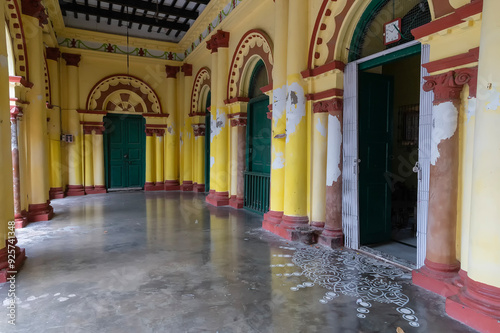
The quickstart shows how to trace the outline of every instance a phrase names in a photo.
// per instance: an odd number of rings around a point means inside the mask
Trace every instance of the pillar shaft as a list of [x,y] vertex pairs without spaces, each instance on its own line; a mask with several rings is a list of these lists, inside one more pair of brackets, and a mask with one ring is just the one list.
[[42,31],[38,19],[24,14],[23,19],[25,31],[28,31],[30,38],[26,39],[26,45],[30,55],[28,60],[30,79],[33,86],[27,94],[27,100],[30,104],[27,106],[26,115],[28,134],[28,161],[30,177],[29,194],[28,221],[41,221],[50,219],[53,215],[53,209],[49,204],[48,185],[49,181],[48,176],[48,148],[46,143],[47,139],[47,108],[45,102],[45,87],[44,60]]
[[288,0],[275,0],[275,34],[273,76],[273,98],[272,121],[272,141],[271,158],[272,162],[270,176],[270,212],[265,214],[264,223],[279,224],[283,215],[284,203],[285,160],[285,138],[283,137],[286,132],[286,104],[287,88],[286,84],[287,76],[287,54],[288,32]]
[[200,192],[205,192],[205,163],[208,163],[205,160],[205,131],[200,130],[199,134],[195,138],[196,152],[197,156],[196,159],[195,170],[197,186],[195,187],[195,191]]
[[232,159],[231,163],[232,167],[231,178],[231,198],[229,204],[235,208],[243,208],[244,200],[244,175],[246,160],[246,133],[247,117],[240,117],[231,120],[231,155]]
[[155,136],[155,155],[156,165],[155,163],[156,169],[156,175],[155,179],[156,185],[161,184],[163,185],[164,181],[164,174],[163,170],[164,156],[163,157],[164,149],[164,138],[163,133],[157,133]]
[[93,159],[93,146],[92,129],[88,130],[84,129],[84,176],[85,192],[93,191],[94,187],[94,177],[93,170],[94,172],[93,164],[94,166]]
[[46,48],[47,59],[47,63],[50,80],[51,103],[50,118],[48,125],[49,137],[50,161],[50,189],[49,194],[51,199],[63,198],[64,194],[62,186],[61,148],[61,109],[60,86],[59,81],[60,77],[59,66],[60,51],[56,48]]
[[183,106],[182,114],[185,122],[183,138],[183,170],[184,168],[183,177],[183,190],[189,191],[193,190],[194,174],[194,136],[192,124],[193,119],[190,115],[191,104],[190,102],[193,85],[192,66],[188,64],[184,64],[182,67],[182,71],[184,74],[184,83]]
[[170,115],[167,121],[166,141],[165,150],[165,190],[179,190],[179,148],[177,114],[178,113],[177,104],[177,81],[176,76],[169,76],[167,79],[167,111]]
[[154,186],[155,176],[155,162],[153,150],[154,148],[154,140],[153,131],[146,129],[146,165],[145,186],[145,190],[147,190],[153,186]]
[[21,114],[20,108],[16,107],[11,107],[10,111],[11,117],[10,116],[11,124],[11,141],[12,163],[13,189],[15,226],[17,230],[17,228],[23,228],[26,224],[27,221],[25,216],[23,216],[21,202],[21,193],[20,170],[19,148],[18,139],[18,118]]
[[325,224],[326,218],[326,209],[325,205],[326,201],[326,191],[327,141],[328,115],[324,110],[320,110],[324,112],[313,113],[312,144],[312,194],[311,221],[311,225],[322,228]]
[[284,190],[285,196],[283,221],[282,226],[289,229],[302,225],[308,224],[309,220],[307,216],[307,133],[305,86],[300,72],[307,68],[307,53],[308,45],[307,28],[308,6],[307,2],[300,0],[289,0],[288,36],[295,36],[288,39],[287,66],[287,88],[286,115],[285,184]]
[[221,196],[225,195],[227,198],[229,189],[228,184],[228,158],[229,154],[228,150],[229,128],[227,117],[228,111],[224,101],[225,99],[225,89],[227,82],[228,60],[228,51],[227,47],[219,47],[217,60],[218,62],[217,91],[216,127],[213,129],[216,133],[217,140],[215,162],[215,190]]
[[96,131],[93,137],[93,152],[94,184],[94,189],[95,193],[106,193],[105,178],[104,155],[103,130],[102,127],[101,129]]

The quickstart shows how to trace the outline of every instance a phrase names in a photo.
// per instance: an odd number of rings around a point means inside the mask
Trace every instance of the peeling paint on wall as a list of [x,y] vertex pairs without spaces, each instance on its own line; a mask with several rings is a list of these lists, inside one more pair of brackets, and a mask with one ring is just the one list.
[[289,142],[290,135],[295,133],[297,127],[305,116],[306,114],[306,100],[303,88],[298,82],[294,82],[288,86],[288,91],[286,107],[286,129],[287,133],[286,142]]
[[458,123],[458,111],[453,102],[446,102],[433,106],[432,119],[431,144],[431,165],[436,165],[437,160],[440,156],[438,145],[442,142],[441,141],[451,138],[456,132]]
[[318,118],[318,120],[316,126],[317,131],[324,137],[326,137],[327,133],[327,130],[325,126],[321,121],[321,118]]
[[216,134],[215,135],[216,123],[216,119],[213,118],[211,114],[210,119],[210,142],[212,143],[214,138]]
[[468,101],[468,107],[466,111],[467,121],[468,123],[472,117],[475,116],[476,112],[477,101],[476,98],[470,98]]
[[285,164],[284,152],[277,152],[272,164],[272,169],[280,169],[284,168]]
[[486,108],[489,110],[496,111],[500,106],[500,92],[497,87],[497,84],[493,84],[491,88],[491,94],[487,97],[486,102]]
[[273,111],[272,109],[274,126],[277,126],[278,121],[282,116],[286,109],[286,97],[287,88],[285,84],[283,87],[279,88],[273,90]]
[[341,152],[342,138],[341,125],[339,120],[336,116],[329,115],[328,120],[328,135],[327,158],[327,186],[333,186],[333,182],[337,182],[341,174],[340,166],[341,158]]
[[211,118],[211,142],[213,142],[213,138],[219,134],[226,125],[226,114],[222,112],[219,110],[217,110],[216,117],[215,119]]
[[7,56],[3,55],[0,55],[0,67],[7,67],[8,65],[8,60]]
[[210,168],[212,168],[215,162],[215,158],[212,156],[210,156]]

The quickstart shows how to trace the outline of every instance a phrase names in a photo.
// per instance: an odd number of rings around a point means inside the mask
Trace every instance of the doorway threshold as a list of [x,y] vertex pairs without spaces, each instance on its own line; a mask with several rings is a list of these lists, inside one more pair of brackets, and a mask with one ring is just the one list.
[[128,187],[126,188],[110,188],[109,187],[108,192],[116,192],[133,191],[141,191],[144,189],[141,187]]
[[357,251],[370,256],[374,257],[378,259],[396,266],[400,268],[405,269],[411,271],[417,269],[416,265],[411,262],[383,252],[377,250],[366,246],[361,246]]

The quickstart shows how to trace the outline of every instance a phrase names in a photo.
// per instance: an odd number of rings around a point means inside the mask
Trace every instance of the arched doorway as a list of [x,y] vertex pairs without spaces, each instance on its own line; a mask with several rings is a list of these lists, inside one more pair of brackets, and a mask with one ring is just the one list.
[[271,121],[267,116],[268,111],[269,99],[260,89],[268,85],[268,77],[265,65],[262,60],[258,60],[250,77],[248,88],[248,96],[250,99],[248,103],[247,114],[246,164],[244,186],[245,191],[244,198],[244,207],[248,209],[262,213],[267,212],[269,207],[270,175],[271,163]]
[[430,149],[426,135],[431,133],[422,127],[430,125],[418,119],[425,119],[431,111],[431,101],[421,92],[421,79],[426,75],[420,65],[428,61],[428,46],[423,46],[412,37],[411,30],[429,22],[431,18],[428,4],[419,0],[404,1],[390,0],[377,0],[371,2],[361,17],[350,44],[349,62],[346,67],[344,79],[344,125],[357,123],[355,136],[345,135],[344,142],[343,184],[354,183],[356,187],[344,187],[344,209],[355,207],[354,214],[344,214],[344,224],[348,229],[346,245],[356,248],[366,246],[365,250],[385,253],[405,264],[420,267],[425,256],[426,203],[428,199],[428,158]]

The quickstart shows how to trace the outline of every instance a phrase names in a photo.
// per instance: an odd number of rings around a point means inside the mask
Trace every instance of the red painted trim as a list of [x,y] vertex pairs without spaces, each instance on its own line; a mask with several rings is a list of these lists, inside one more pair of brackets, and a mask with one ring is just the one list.
[[163,129],[168,127],[168,125],[164,124],[146,124],[146,128],[148,129],[149,128],[155,129],[158,128]]
[[316,221],[312,221],[311,224],[311,226],[318,228],[323,229],[325,225],[325,222]]
[[51,219],[54,215],[53,211],[53,207],[50,205],[50,201],[45,202],[47,203],[37,204],[29,204],[28,209],[28,222],[32,222],[47,221]]
[[159,117],[168,118],[170,114],[166,113],[168,114],[160,113],[162,114],[154,113],[142,113],[142,116],[147,117]]
[[265,86],[259,89],[265,94],[270,91],[273,90],[273,84],[271,81],[271,83],[266,86]]
[[55,188],[50,188],[49,192],[49,196],[50,200],[56,199],[60,199],[65,197],[64,192],[62,187],[59,187]]
[[181,70],[184,74],[185,77],[192,76],[192,68],[193,68],[192,64],[191,64],[186,63],[181,66]]
[[224,101],[224,102],[226,105],[238,102],[249,102],[250,100],[249,98],[245,97],[237,97],[227,100]]
[[309,100],[316,100],[325,99],[330,97],[334,97],[338,96],[339,97],[343,96],[343,89],[339,89],[335,88],[334,89],[330,89],[322,92],[310,94],[306,94],[306,99]]
[[271,210],[264,214],[264,221],[267,221],[268,223],[275,224],[280,224],[282,220],[283,216],[283,212],[277,211],[271,211]]
[[[207,67],[204,67],[200,68],[193,81],[193,85],[191,93],[190,106],[191,113],[198,111],[192,109],[195,96],[195,91],[196,93],[197,98],[200,98],[199,93],[205,85],[203,83],[206,81],[199,82],[197,81],[201,80],[201,77],[205,70],[207,72],[211,81],[211,72]],[[207,83],[209,89],[211,89],[211,82]],[[198,102],[198,100],[195,101]]]
[[469,17],[482,12],[483,4],[483,0],[479,0],[470,3],[455,10],[455,12],[451,14],[438,19],[431,22],[420,27],[413,29],[411,32],[416,39],[420,39],[427,36],[457,25],[463,23],[465,18]]
[[213,191],[215,192],[209,194],[206,198],[206,202],[216,207],[225,206],[229,205],[229,196],[228,192],[217,192]]
[[164,185],[164,190],[167,191],[176,191],[180,190],[180,185],[178,180],[165,180]]
[[247,113],[245,112],[239,112],[241,113],[228,114],[228,119],[239,118],[243,117],[246,118],[247,118]]
[[500,319],[500,288],[492,286],[479,282],[473,280],[467,276],[465,279],[465,288],[462,289],[459,297],[462,303],[469,307],[479,311],[486,315]]
[[427,69],[430,74],[434,72],[451,68],[465,65],[479,61],[479,47],[468,50],[468,52],[461,54],[445,58],[424,64],[421,66]]
[[104,125],[104,122],[90,122],[80,121],[80,124],[86,126],[100,126]]
[[199,193],[204,193],[205,191],[205,184],[194,184],[193,187],[193,191]]
[[243,207],[243,202],[244,204],[243,198],[239,198],[235,195],[232,195],[230,199],[229,200],[229,206],[230,206],[236,209],[242,209]]
[[283,215],[282,221],[280,225],[281,226],[286,229],[294,229],[298,227],[302,227],[310,225],[309,224],[309,218],[306,216],[293,216]]
[[313,33],[311,37],[309,49],[308,64],[308,68],[312,68],[313,64],[313,55],[317,37],[320,25],[323,19],[326,8],[330,0],[323,0],[323,2],[318,13],[313,30]]
[[61,56],[65,61],[67,66],[72,66],[79,67],[79,63],[81,60],[81,56],[80,54],[62,53]]
[[9,76],[9,82],[12,83],[18,83],[27,88],[32,88],[34,84],[28,81],[22,77],[20,76]]
[[83,110],[79,109],[78,111],[77,109],[77,113],[86,114],[100,114],[105,115],[109,112],[105,111],[88,110]]
[[191,181],[183,181],[183,184],[181,186],[181,190],[184,191],[193,191],[193,182]]
[[[0,249],[0,283],[4,283],[8,281],[8,279],[15,275],[15,274],[8,272],[19,272],[19,271],[23,265],[26,258],[25,249],[20,247],[16,246],[17,242],[17,238],[14,238],[14,243],[12,244],[7,239],[4,248]],[[8,258],[9,260],[9,250],[12,250],[12,247],[9,249],[9,245],[14,245],[15,258],[14,263],[14,268],[9,268],[10,264]]]
[[67,185],[66,194],[66,196],[81,196],[85,195],[83,185]]
[[344,72],[345,66],[344,62],[338,61],[333,61],[329,63],[328,63],[316,68],[312,69],[308,69],[301,72],[302,77],[305,78],[314,77],[323,74],[327,72],[332,71],[337,69],[343,72]]
[[177,73],[180,72],[180,67],[176,66],[165,65],[166,75],[167,73],[167,78],[172,78],[176,79],[177,77]]
[[470,307],[467,305],[461,302],[458,296],[451,296],[446,299],[446,313],[451,317],[464,324],[469,326],[478,331],[481,332],[493,333],[500,332],[500,316],[495,317],[487,315],[480,311]]

